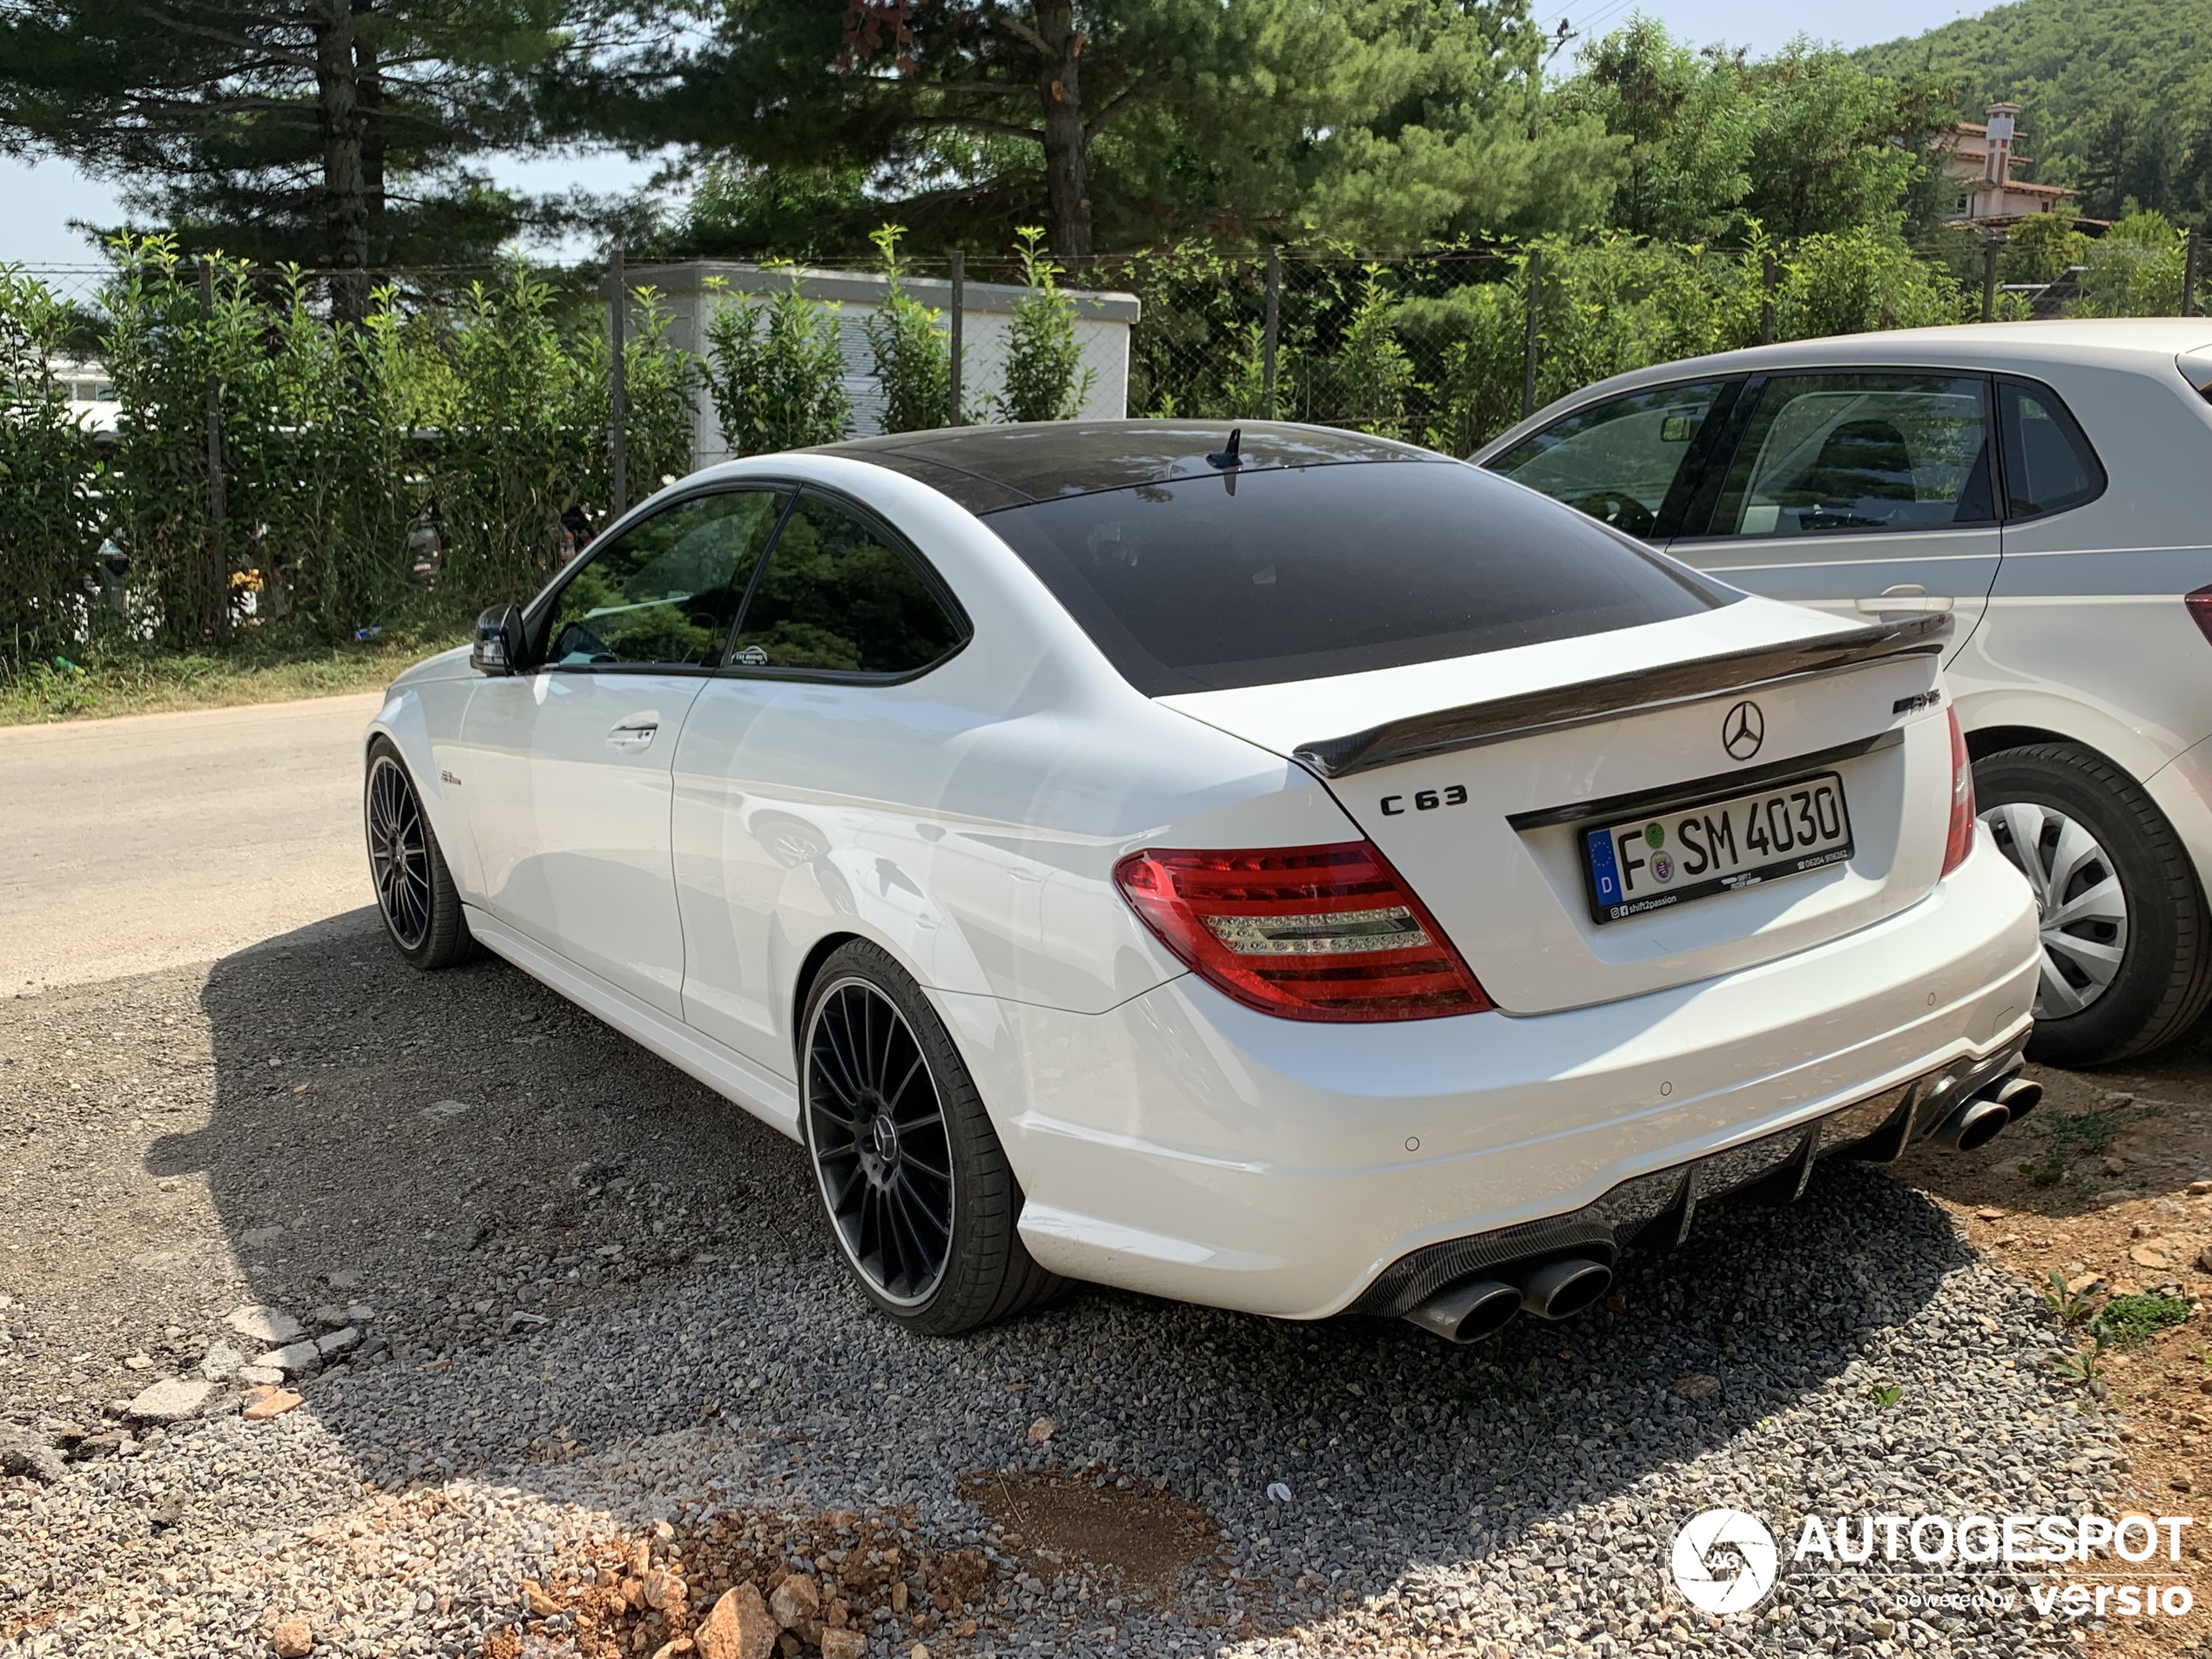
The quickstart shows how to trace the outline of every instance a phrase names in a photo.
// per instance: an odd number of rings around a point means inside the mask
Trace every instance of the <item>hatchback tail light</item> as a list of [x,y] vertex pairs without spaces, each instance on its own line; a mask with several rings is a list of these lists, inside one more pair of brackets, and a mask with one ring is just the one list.
[[1976,819],[1972,764],[1954,708],[1947,710],[1951,752],[1951,815],[1942,873],[1946,876],[1965,860],[1973,848]]
[[2212,586],[2206,586],[2192,591],[2184,596],[2184,603],[2192,619],[2209,642],[2212,642]]
[[1494,1006],[1429,914],[1372,843],[1359,842],[1239,851],[1149,849],[1125,857],[1115,868],[1115,880],[1130,904],[1172,953],[1212,986],[1246,1006],[1284,1018],[1325,1022],[1398,1021],[1483,1012]]

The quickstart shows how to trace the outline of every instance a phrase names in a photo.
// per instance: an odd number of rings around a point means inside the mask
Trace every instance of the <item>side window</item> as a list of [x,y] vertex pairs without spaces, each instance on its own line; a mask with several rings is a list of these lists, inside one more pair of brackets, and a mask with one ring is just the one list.
[[2043,388],[2000,380],[1999,388],[2007,516],[2016,519],[2048,516],[2085,504],[2103,492],[2105,474],[2080,428],[2057,397]]
[[617,540],[589,549],[584,562],[556,595],[547,623],[543,665],[556,669],[633,665],[710,666],[718,663],[754,570],[788,497],[788,491],[754,489],[715,493],[678,502],[632,527]]
[[1795,536],[1831,532],[1892,532],[1994,523],[1986,381],[1979,377],[1900,374],[1833,374],[1776,376],[1760,388],[1718,496],[1709,534],[1718,536]]
[[1577,412],[1531,436],[1487,464],[1493,469],[1635,536],[1649,537],[1657,533],[1669,493],[1682,478],[1697,433],[1727,382],[1715,381],[1639,391]]
[[913,557],[859,515],[825,497],[803,493],[786,523],[740,624],[730,659],[732,665],[884,674],[909,673],[926,667],[955,649],[965,635]]

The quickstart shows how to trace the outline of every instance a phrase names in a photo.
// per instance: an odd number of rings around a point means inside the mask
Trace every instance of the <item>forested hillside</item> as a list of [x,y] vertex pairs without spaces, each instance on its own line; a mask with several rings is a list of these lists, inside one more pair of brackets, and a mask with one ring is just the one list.
[[1959,85],[1961,111],[1976,119],[1988,100],[2006,97],[2021,105],[2024,148],[2037,164],[2031,176],[2041,181],[2073,184],[2084,192],[2080,211],[2094,217],[2117,218],[2133,203],[2196,224],[2212,214],[2212,0],[2020,0],[1917,36],[1865,49],[1857,56],[1871,70],[1905,80],[1932,75]]

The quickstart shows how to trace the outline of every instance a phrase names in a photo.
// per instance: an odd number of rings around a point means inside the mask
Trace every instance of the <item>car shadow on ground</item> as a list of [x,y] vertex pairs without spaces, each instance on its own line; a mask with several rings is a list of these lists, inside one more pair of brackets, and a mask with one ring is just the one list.
[[[1630,1256],[1607,1307],[1558,1326],[1522,1319],[1490,1344],[1457,1349],[1403,1323],[1347,1318],[1298,1325],[1083,1287],[1026,1318],[948,1342],[908,1338],[872,1315],[843,1280],[797,1147],[516,970],[493,960],[428,976],[398,961],[368,911],[233,955],[212,969],[202,1001],[212,1031],[216,1096],[208,1127],[154,1143],[152,1174],[204,1173],[221,1226],[258,1298],[309,1321],[350,1320],[364,1340],[302,1385],[308,1406],[366,1479],[388,1488],[472,1474],[574,1497],[590,1459],[644,1445],[669,1453],[638,1478],[672,1503],[693,1455],[752,1486],[757,1501],[885,1502],[949,1514],[983,1472],[1090,1470],[1198,1505],[1223,1528],[1218,1558],[1193,1563],[1191,1604],[1224,1621],[1312,1618],[1421,1562],[1468,1561],[1548,1518],[1626,1494],[1785,1413],[1914,1324],[1970,1255],[1940,1209],[1877,1170],[1824,1166],[1795,1207],[1708,1211],[1680,1251]],[[1898,1422],[1894,1452],[1934,1453],[1957,1426]]]

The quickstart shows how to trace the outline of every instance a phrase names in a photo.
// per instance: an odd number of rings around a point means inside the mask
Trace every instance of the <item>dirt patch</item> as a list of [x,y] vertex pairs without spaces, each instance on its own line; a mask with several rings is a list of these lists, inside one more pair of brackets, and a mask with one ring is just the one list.
[[688,1654],[701,1627],[724,1594],[749,1586],[781,1629],[777,1651],[786,1656],[823,1652],[828,1632],[894,1633],[900,1642],[924,1637],[939,1645],[975,1635],[993,1575],[993,1565],[981,1549],[933,1550],[921,1543],[906,1511],[714,1512],[692,1510],[691,1518],[664,1524],[647,1535],[604,1540],[562,1564],[546,1581],[521,1587],[530,1633],[552,1636],[566,1634],[583,1659],[629,1659],[630,1655]]
[[977,1505],[1001,1531],[1004,1545],[1046,1578],[1088,1568],[1123,1594],[1168,1600],[1212,1561],[1222,1542],[1219,1527],[1203,1509],[1124,1476],[1082,1474],[1062,1469],[968,1475],[961,1481],[961,1495]]
[[[1944,1203],[1978,1246],[2029,1281],[2075,1336],[2076,1350],[2062,1373],[2089,1399],[2120,1417],[2128,1453],[2118,1512],[2195,1517],[2183,1534],[2182,1561],[2157,1564],[2190,1585],[2195,1610],[2185,1617],[2114,1621],[2091,1640],[2098,1651],[2134,1659],[2202,1650],[2212,1631],[2212,1037],[2198,1036],[2133,1071],[2084,1075],[2031,1067],[2047,1091],[2038,1113],[1979,1151],[1959,1155],[1923,1146],[1895,1168]],[[2124,1562],[2093,1561],[2084,1574],[2109,1574]]]

